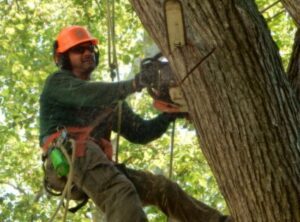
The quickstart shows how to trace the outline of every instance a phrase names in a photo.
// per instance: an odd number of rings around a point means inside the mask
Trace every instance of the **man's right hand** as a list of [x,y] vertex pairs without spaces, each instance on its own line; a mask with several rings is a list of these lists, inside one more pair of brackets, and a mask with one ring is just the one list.
[[141,71],[135,76],[135,81],[136,91],[141,91],[143,88],[151,86],[157,79],[159,74],[159,67],[155,67],[157,66],[154,64],[153,65],[153,61],[149,60],[145,62],[144,62],[141,67]]

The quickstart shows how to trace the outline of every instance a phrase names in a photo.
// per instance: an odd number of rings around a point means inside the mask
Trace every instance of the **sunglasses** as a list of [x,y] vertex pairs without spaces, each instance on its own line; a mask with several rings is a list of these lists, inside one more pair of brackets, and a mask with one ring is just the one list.
[[90,45],[82,46],[78,45],[80,46],[76,46],[70,49],[70,52],[74,53],[81,54],[85,52],[87,50],[92,53],[96,52],[95,51],[95,47],[94,45]]

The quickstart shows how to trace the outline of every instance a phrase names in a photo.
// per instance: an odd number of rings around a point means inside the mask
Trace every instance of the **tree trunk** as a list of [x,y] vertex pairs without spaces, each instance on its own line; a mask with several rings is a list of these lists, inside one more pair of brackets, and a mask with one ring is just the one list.
[[292,85],[294,91],[298,100],[299,103],[300,99],[300,0],[282,0],[282,2],[284,6],[294,20],[298,28],[298,29],[296,33],[294,43],[293,50],[288,69],[288,77]]
[[300,26],[300,0],[281,0],[282,3],[291,16],[294,20],[298,26],[299,28]]
[[163,0],[131,0],[132,4],[146,29],[169,60],[176,73],[178,80],[183,79],[190,70],[206,55],[214,48],[215,52],[203,63],[197,67],[182,85],[182,89],[189,107],[190,113],[197,131],[202,150],[216,178],[221,191],[235,220],[241,222],[292,222],[300,222],[300,157],[299,104],[295,97],[290,84],[283,70],[277,47],[271,37],[266,24],[253,1],[249,0],[203,0],[199,1],[181,0],[183,9],[187,40],[187,44],[170,52],[168,48],[167,38],[163,8]]
[[292,55],[290,61],[288,69],[288,77],[291,83],[293,89],[296,94],[298,101],[300,101],[300,29],[298,29],[297,34],[296,32],[295,38]]

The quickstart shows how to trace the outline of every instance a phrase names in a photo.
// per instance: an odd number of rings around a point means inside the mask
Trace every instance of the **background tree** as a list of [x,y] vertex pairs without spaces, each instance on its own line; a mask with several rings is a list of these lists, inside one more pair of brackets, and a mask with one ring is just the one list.
[[[221,191],[225,198],[231,213],[236,221],[300,221],[300,164],[300,142],[299,103],[284,71],[278,48],[271,36],[268,26],[259,11],[255,2],[250,0],[224,1],[195,1],[181,0],[183,9],[187,39],[187,44],[170,52],[168,48],[163,12],[163,6],[161,1],[145,1],[131,0],[133,5],[144,26],[168,58],[177,74],[178,80],[183,79],[196,63],[212,50],[216,49],[203,65],[199,66],[182,86],[203,152],[216,178]],[[288,9],[295,14],[299,14],[299,4],[294,1],[283,1]],[[295,60],[300,61],[296,56]]]
[[[2,31],[0,35],[0,136],[0,220],[5,222],[12,221],[47,221],[53,213],[57,205],[58,199],[46,195],[42,188],[42,175],[40,153],[38,142],[38,99],[45,77],[56,69],[52,60],[52,43],[60,29],[71,24],[86,25],[100,40],[100,63],[95,74],[95,79],[103,79],[111,82],[107,62],[107,32],[106,23],[107,7],[104,1],[52,0],[43,0],[11,1],[0,1],[0,26]],[[218,189],[214,178],[199,148],[196,134],[191,125],[186,126],[184,122],[179,122],[177,126],[175,145],[173,180],[177,182],[190,194],[216,208],[224,213],[228,213],[222,197]],[[116,1],[116,18],[117,48],[122,80],[138,71],[138,65],[131,68],[131,64],[138,64],[139,59],[149,55],[149,50],[144,50],[152,45],[129,2],[125,1]],[[159,140],[146,146],[132,145],[122,139],[121,143],[120,160],[137,169],[145,169],[168,175],[170,132]],[[263,13],[272,31],[272,36],[280,50],[280,54],[286,67],[289,61],[295,28],[287,13],[280,13],[284,9],[281,4],[277,4]],[[147,117],[153,116],[157,111],[151,109],[151,100],[147,95],[139,94],[129,99],[130,104],[135,107],[136,111]],[[69,221],[96,221],[95,210],[91,203],[75,215],[68,215]],[[206,115],[208,102],[215,104],[219,111],[220,107],[212,97],[217,96],[217,101],[221,98],[219,93],[213,94],[202,94],[207,97],[206,101],[201,100],[205,109],[199,121],[206,122],[203,126],[203,131],[213,116]],[[215,33],[203,23],[214,24],[210,12],[204,18],[202,25],[206,30],[204,38],[200,45],[203,49],[198,60],[212,48],[207,48],[207,36]],[[165,221],[167,219],[154,208],[145,208],[151,222]],[[224,75],[214,74],[210,76],[205,76],[208,88],[213,92],[222,88],[219,80],[215,86],[212,78],[220,78]],[[204,64],[206,68],[202,73],[207,73],[207,64],[215,64],[210,59],[219,60],[221,50],[217,48],[213,56]],[[261,11],[273,2],[269,0],[258,0],[257,4]],[[225,121],[220,121],[231,135],[235,135],[234,124],[230,129]],[[207,134],[197,133],[211,138],[212,128],[207,127]],[[227,63],[229,54],[224,54],[220,62]],[[227,144],[218,145],[218,149],[227,149]],[[248,150],[237,149],[242,156]],[[203,6],[210,10],[209,4],[203,1]],[[202,141],[205,145],[204,150],[208,148],[207,139]],[[226,71],[227,81],[233,75]],[[162,17],[156,17],[156,22],[162,22]],[[244,95],[237,98],[233,97],[231,101],[235,102]],[[238,122],[239,115],[231,117]],[[246,137],[247,133],[241,133],[241,137]],[[236,154],[232,151],[226,157]],[[200,76],[196,72],[191,77]],[[193,84],[189,79],[185,84]],[[220,164],[226,164],[227,158]],[[296,2],[292,8],[297,9]],[[161,41],[166,41],[163,35]],[[213,153],[216,147],[211,147]],[[180,68],[183,63],[179,60]],[[157,11],[161,14],[161,7]],[[294,18],[300,15],[295,13]],[[210,66],[214,69],[219,70],[214,66]],[[223,117],[221,112],[219,120]],[[153,2],[158,5],[158,0]],[[221,7],[220,12],[225,12]],[[228,16],[232,13],[229,9]],[[230,176],[227,181],[231,182]],[[232,30],[225,32],[229,34]],[[288,6],[293,2],[289,1]]]

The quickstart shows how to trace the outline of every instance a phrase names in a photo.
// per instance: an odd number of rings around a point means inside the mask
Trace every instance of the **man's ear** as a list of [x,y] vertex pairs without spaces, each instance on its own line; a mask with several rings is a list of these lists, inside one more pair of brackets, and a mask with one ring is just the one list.
[[58,41],[54,41],[53,46],[53,52],[52,50],[53,55],[53,59],[56,65],[56,66],[60,67],[61,65],[61,60],[60,62],[61,58],[59,57],[61,57],[60,53],[57,53],[58,43]]
[[56,65],[56,66],[60,67],[61,63],[60,65],[61,62],[58,61],[60,60],[59,56],[60,58],[59,53],[55,53],[53,56],[54,61]]

